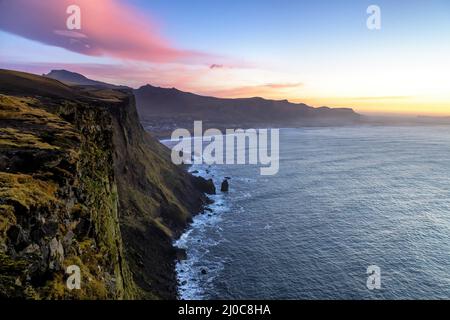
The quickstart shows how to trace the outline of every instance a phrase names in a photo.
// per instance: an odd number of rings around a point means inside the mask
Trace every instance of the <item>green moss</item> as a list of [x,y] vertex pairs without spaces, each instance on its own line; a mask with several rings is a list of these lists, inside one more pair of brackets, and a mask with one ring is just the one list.
[[48,181],[43,181],[36,179],[29,175],[0,172],[0,197],[4,203],[8,201],[11,202],[16,202],[28,209],[32,205],[36,206],[48,204],[50,202],[54,202],[57,200],[55,194],[57,190],[57,187],[55,183]]
[[[132,275],[128,268],[123,252],[118,213],[118,196],[117,189],[114,179],[114,170],[112,160],[113,155],[112,132],[104,129],[109,127],[106,122],[99,128],[98,124],[109,118],[105,115],[92,112],[83,115],[87,133],[82,141],[79,166],[80,178],[80,185],[84,194],[88,195],[85,205],[89,208],[90,218],[95,226],[95,232],[100,256],[92,256],[84,265],[89,266],[99,262],[115,276],[116,297],[128,299],[136,297],[137,292]],[[103,257],[107,257],[107,261],[102,261]],[[97,119],[99,115],[103,119]]]
[[[0,148],[23,148],[27,149],[32,148],[46,150],[56,150],[64,148],[70,153],[76,154],[77,145],[79,141],[79,136],[76,132],[71,124],[64,120],[58,115],[50,112],[46,110],[44,105],[38,100],[34,98],[8,96],[0,94],[0,119],[10,120],[9,124],[0,130]],[[26,131],[25,127],[31,128]]]
[[0,129],[0,147],[7,148],[32,148],[46,150],[54,150],[59,148],[51,145],[42,141],[39,137],[34,134],[21,132],[15,129],[9,128]]
[[0,241],[2,241],[3,242],[6,237],[6,233],[10,226],[14,225],[16,222],[16,218],[14,214],[14,209],[12,206],[4,204],[0,205]]

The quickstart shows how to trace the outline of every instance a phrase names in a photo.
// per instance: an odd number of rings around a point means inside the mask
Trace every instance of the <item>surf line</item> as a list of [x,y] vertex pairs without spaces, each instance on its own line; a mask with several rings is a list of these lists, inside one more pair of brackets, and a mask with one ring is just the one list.
[[189,130],[181,128],[174,130],[171,136],[171,140],[178,142],[172,149],[171,156],[172,162],[177,165],[185,164],[230,165],[238,164],[261,165],[260,174],[264,176],[269,176],[276,175],[279,170],[279,129],[226,129],[224,134],[221,130],[212,128],[203,132],[203,126],[202,121],[194,121],[194,138]]

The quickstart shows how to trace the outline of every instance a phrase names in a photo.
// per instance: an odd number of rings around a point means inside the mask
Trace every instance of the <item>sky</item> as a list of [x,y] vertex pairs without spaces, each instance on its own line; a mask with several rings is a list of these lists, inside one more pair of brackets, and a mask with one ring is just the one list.
[[[272,99],[287,99],[294,102],[303,102],[314,106],[351,107],[362,113],[390,113],[436,115],[450,115],[450,0],[317,0],[313,1],[287,0],[89,0],[0,0],[0,68],[12,69],[41,74],[54,69],[65,69],[81,73],[93,79],[137,87],[148,83],[156,86],[171,87],[200,94],[234,98],[259,96]],[[74,4],[81,9],[81,30],[67,29],[67,7]],[[368,30],[366,23],[369,16],[366,8],[375,4],[381,9],[381,30]]]

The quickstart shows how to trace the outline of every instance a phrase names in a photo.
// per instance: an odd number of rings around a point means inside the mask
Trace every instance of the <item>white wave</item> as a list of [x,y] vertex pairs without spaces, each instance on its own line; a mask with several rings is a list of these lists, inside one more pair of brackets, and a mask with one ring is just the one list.
[[[224,261],[212,261],[207,259],[206,255],[210,252],[210,248],[216,246],[222,241],[220,224],[222,220],[222,214],[229,212],[229,208],[225,194],[210,195],[210,197],[214,202],[207,207],[212,211],[207,211],[194,217],[193,221],[189,228],[179,239],[174,242],[175,246],[186,250],[187,254],[187,259],[179,262],[175,265],[179,284],[178,289],[179,298],[183,300],[188,300],[203,299],[205,287],[209,284],[211,284],[224,268]],[[197,173],[195,175],[201,176],[207,179],[214,177],[217,173],[213,167],[202,165],[192,165],[189,171]],[[207,274],[202,274],[203,269],[207,271]]]

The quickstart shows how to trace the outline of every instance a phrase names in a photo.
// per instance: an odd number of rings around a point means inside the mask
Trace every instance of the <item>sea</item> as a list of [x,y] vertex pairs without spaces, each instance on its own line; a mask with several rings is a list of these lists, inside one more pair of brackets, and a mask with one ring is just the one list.
[[[273,176],[261,176],[259,165],[193,165],[190,169],[194,174],[213,179],[218,189],[218,194],[211,197],[214,202],[207,211],[196,216],[192,224],[174,245],[187,250],[187,260],[178,262],[176,269],[178,274],[180,299],[327,299],[450,299],[450,126],[354,126],[293,129],[280,129],[280,172]],[[220,193],[220,184],[225,177],[229,177],[230,189],[228,193]],[[379,281],[377,288],[370,286],[375,275]],[[376,274],[371,273],[371,265],[379,268]],[[170,147],[170,141],[164,141]]]

